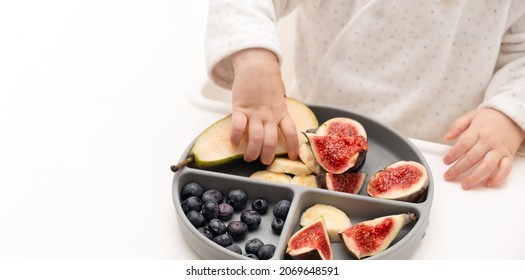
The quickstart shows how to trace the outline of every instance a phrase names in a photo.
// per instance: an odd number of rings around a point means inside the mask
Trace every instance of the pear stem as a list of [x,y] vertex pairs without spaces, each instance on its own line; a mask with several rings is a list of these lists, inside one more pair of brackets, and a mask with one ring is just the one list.
[[171,166],[171,170],[172,172],[176,172],[180,170],[182,168],[195,160],[191,156],[187,158],[175,165],[173,165]]

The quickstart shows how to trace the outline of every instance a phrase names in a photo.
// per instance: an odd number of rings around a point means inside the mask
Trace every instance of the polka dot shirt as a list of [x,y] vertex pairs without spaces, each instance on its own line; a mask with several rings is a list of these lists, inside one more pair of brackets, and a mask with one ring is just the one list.
[[472,1],[465,0],[419,1],[351,1],[329,0],[320,1],[214,0],[210,2],[206,46],[206,57],[210,77],[220,86],[230,88],[234,77],[228,55],[243,49],[257,47],[270,49],[282,60],[275,23],[293,9],[297,9],[297,23],[294,88],[288,89],[289,95],[309,103],[333,105],[361,113],[390,125],[408,137],[441,142],[446,129],[456,118],[478,107],[490,107],[501,111],[525,130],[525,1],[506,1],[502,0]]

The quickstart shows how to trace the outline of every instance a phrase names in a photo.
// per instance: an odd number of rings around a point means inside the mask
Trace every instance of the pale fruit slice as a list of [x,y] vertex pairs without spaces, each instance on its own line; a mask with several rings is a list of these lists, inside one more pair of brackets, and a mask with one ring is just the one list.
[[315,204],[303,212],[301,216],[300,221],[301,226],[304,226],[319,218],[319,217],[323,217],[328,235],[331,242],[340,242],[339,236],[339,232],[347,228],[352,225],[350,220],[346,213],[335,207],[330,205],[322,204]]
[[339,232],[340,238],[346,249],[358,259],[370,256],[373,256],[386,250],[397,236],[402,228],[407,224],[418,219],[414,213],[404,213],[395,215],[385,216],[355,224]]
[[250,178],[260,180],[270,181],[280,183],[291,183],[292,178],[293,177],[289,175],[284,173],[279,173],[266,170],[261,170],[255,172],[250,175]]
[[299,157],[302,162],[308,167],[313,174],[320,174],[323,172],[322,168],[317,162],[314,156],[311,148],[309,144],[307,143],[302,143],[299,150]]
[[267,170],[274,172],[290,174],[295,175],[304,176],[312,174],[310,170],[303,162],[296,160],[292,160],[288,158],[282,157],[276,157],[270,165],[267,166]]
[[[206,167],[220,165],[242,157],[247,144],[247,135],[244,135],[239,145],[233,146],[230,142],[231,114],[211,125],[197,137],[189,153],[188,158],[177,165],[171,167],[172,171],[177,171],[183,166],[192,161],[195,167]],[[300,133],[309,129],[318,127],[318,121],[312,110],[305,104],[297,100],[287,97],[286,100],[288,111],[294,121],[297,131],[300,144],[306,142],[306,138]],[[282,155],[286,154],[286,143],[283,135],[279,133],[278,145],[276,155]]]
[[311,175],[302,176],[298,175],[294,176],[291,181],[292,184],[309,187],[317,187],[317,184],[315,175],[311,174]]

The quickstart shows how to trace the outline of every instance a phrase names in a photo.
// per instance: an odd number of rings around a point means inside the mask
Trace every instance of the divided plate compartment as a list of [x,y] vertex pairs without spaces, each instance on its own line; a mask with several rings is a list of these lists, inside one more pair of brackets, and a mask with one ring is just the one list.
[[[266,168],[261,163],[249,163],[239,160],[220,166],[209,168],[195,168],[189,165],[175,173],[172,188],[173,201],[180,226],[187,243],[204,259],[249,259],[220,246],[202,235],[188,220],[182,210],[180,194],[184,185],[190,182],[198,182],[205,190],[216,189],[222,192],[225,197],[231,189],[240,188],[248,194],[248,200],[245,209],[251,208],[251,202],[258,197],[266,198],[269,202],[268,212],[262,216],[262,222],[257,229],[249,231],[246,237],[239,241],[234,241],[245,253],[244,245],[247,240],[256,237],[267,243],[274,244],[277,248],[272,259],[285,260],[292,259],[286,253],[286,247],[289,239],[300,227],[299,223],[301,215],[307,208],[320,203],[334,206],[347,214],[353,224],[384,216],[410,212],[416,214],[417,220],[406,225],[386,250],[374,256],[365,259],[407,259],[421,241],[428,225],[434,190],[434,184],[430,167],[421,153],[409,140],[391,128],[382,124],[378,121],[353,112],[335,107],[310,105],[320,124],[333,117],[348,117],[360,122],[367,132],[369,148],[365,162],[361,170],[367,174],[361,191],[357,194],[351,194],[289,184],[251,179],[247,177],[254,172]],[[370,197],[366,192],[366,185],[372,175],[392,163],[401,160],[412,160],[422,163],[428,171],[429,185],[423,197],[417,202],[406,202]],[[272,233],[271,222],[274,218],[272,211],[275,204],[282,199],[291,200],[291,207],[280,235]],[[351,260],[356,259],[344,247],[343,243],[330,243],[336,260]],[[191,142],[180,160],[187,158],[193,144]],[[239,220],[241,211],[236,211],[230,221]]]

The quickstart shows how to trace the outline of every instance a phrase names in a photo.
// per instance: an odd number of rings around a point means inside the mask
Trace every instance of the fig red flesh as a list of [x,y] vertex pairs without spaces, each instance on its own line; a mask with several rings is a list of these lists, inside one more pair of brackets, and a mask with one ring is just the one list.
[[404,213],[395,215],[385,216],[355,224],[340,232],[339,231],[339,236],[348,251],[359,259],[370,256],[373,256],[387,249],[405,225],[413,221],[417,220],[417,216],[412,213]]
[[390,165],[374,174],[368,183],[367,187],[367,191],[370,196],[389,199],[413,202],[418,201],[422,196],[428,187],[429,179],[426,168],[420,163],[412,161],[400,161]]
[[383,170],[381,174],[376,181],[374,190],[378,193],[383,193],[392,189],[407,189],[419,180],[423,174],[420,169],[410,165],[396,168],[387,168]]
[[341,174],[335,174],[327,173],[319,175],[317,181],[320,186],[327,189],[335,191],[347,193],[356,194],[360,191],[363,185],[366,175],[365,173],[361,172],[346,172]]
[[319,126],[317,130],[317,134],[322,135],[337,135],[352,136],[356,136],[360,135],[366,139],[367,137],[366,131],[363,126],[359,122],[355,120],[350,118],[341,117],[337,117],[328,120]]
[[328,173],[340,174],[347,171],[362,161],[368,149],[368,144],[365,138],[361,136],[322,135],[317,135],[309,133],[306,133],[311,145],[314,156],[321,167]]
[[343,233],[354,236],[354,240],[356,244],[357,249],[364,254],[368,254],[377,250],[381,246],[384,239],[393,229],[394,222],[392,217],[387,218],[381,223],[375,226],[371,226],[366,224],[357,224],[347,230]]
[[325,260],[329,260],[333,259],[333,255],[327,231],[322,216],[302,228],[298,231],[289,239],[286,252],[295,259],[300,259],[319,258]]

